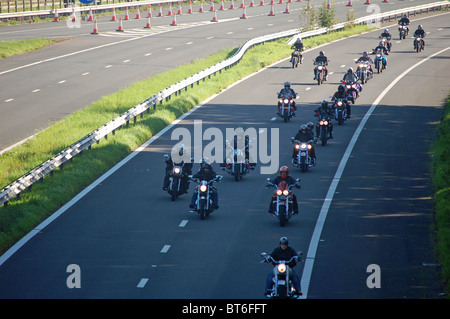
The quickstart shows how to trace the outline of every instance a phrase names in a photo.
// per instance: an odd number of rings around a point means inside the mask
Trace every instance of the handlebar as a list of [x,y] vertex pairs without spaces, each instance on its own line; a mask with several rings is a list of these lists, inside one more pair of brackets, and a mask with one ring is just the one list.
[[[213,184],[211,183],[218,181],[216,182],[220,182],[222,180],[223,176],[221,175],[215,175],[217,176],[213,179],[207,182],[208,185]],[[194,178],[193,175],[189,175],[188,177],[190,180],[200,184],[202,180],[198,178]]]
[[283,260],[276,260],[271,256],[264,252],[260,254],[265,259],[260,262],[270,262],[274,264],[288,264],[294,261],[302,261],[304,260],[300,257],[304,254],[300,251],[298,251],[296,256],[291,257],[291,259],[287,261]]

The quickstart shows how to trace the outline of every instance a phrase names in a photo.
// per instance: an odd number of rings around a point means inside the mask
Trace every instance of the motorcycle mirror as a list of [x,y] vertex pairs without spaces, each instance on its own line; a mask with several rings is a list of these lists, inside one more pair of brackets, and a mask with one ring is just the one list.
[[298,182],[300,182],[300,179],[298,178],[295,180]]
[[266,178],[266,181],[270,181],[270,178]]
[[266,256],[268,254],[266,252],[262,252],[261,255],[262,256]]
[[304,255],[303,254],[303,252],[301,251],[297,251],[297,255],[300,256]]
[[169,158],[169,155],[168,154],[164,154],[164,158],[167,159]]

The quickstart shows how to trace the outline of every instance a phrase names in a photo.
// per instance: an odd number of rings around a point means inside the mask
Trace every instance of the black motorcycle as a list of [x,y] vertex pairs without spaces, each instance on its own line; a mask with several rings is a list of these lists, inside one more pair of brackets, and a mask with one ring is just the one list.
[[355,104],[356,100],[359,96],[360,85],[356,82],[350,82],[342,81],[345,87],[346,93],[348,97],[349,100],[352,101],[352,104]]
[[408,27],[404,24],[400,24],[399,29],[398,27],[399,35],[400,40],[405,39],[408,34]]
[[273,184],[270,180],[270,178],[267,178],[267,187],[272,187],[277,188],[273,197],[274,203],[274,216],[279,219],[280,226],[283,228],[294,213],[293,200],[292,201],[293,194],[291,188],[296,187],[300,188],[299,184],[300,180],[298,178],[295,183],[289,186],[285,181],[281,182],[277,185]]
[[288,122],[294,115],[294,109],[293,104],[294,106],[294,100],[296,97],[291,94],[278,94],[278,117],[279,115],[282,119],[283,117],[284,122]]
[[310,168],[314,167],[316,164],[314,163],[310,153],[310,151],[312,148],[313,140],[311,140],[307,142],[301,142],[297,140],[294,139],[294,137],[291,137],[291,143],[294,144],[294,147],[297,153],[296,157],[292,159],[292,163],[295,167],[299,167],[303,173],[304,172],[305,172]]
[[420,52],[424,49],[424,42],[421,36],[416,36],[413,43],[414,44],[414,48],[418,54]]
[[218,175],[213,179],[209,181],[197,179],[190,174],[189,179],[197,183],[198,184],[196,188],[197,198],[195,204],[194,211],[198,212],[202,220],[207,217],[214,211],[212,199],[213,191],[214,188],[213,185],[214,182],[220,182],[223,177],[222,175]]
[[342,125],[347,118],[347,100],[344,98],[338,98],[334,101],[334,105],[333,107],[335,110],[335,118],[340,126],[341,125]]
[[295,50],[291,55],[291,58],[292,68],[298,67],[299,62],[302,65],[303,57],[300,51],[299,50]]
[[[184,171],[185,162],[181,165],[175,165],[172,159],[173,166],[172,164],[172,169],[169,173],[169,184],[167,188],[167,192],[171,195],[171,200],[175,202],[176,198],[182,194],[186,193],[189,187],[189,183],[186,181],[185,183],[186,185],[184,190],[183,184],[183,180],[188,178]],[[163,156],[168,160],[169,156],[167,154]]]
[[316,82],[317,80],[318,85],[322,84],[325,80],[326,63],[324,62],[317,62],[313,61],[316,66],[314,70],[315,78]]
[[319,128],[318,133],[318,138],[320,139],[322,146],[325,146],[330,138],[331,131],[330,126],[331,117],[326,112],[322,111],[323,112],[317,112],[318,122],[318,126]]
[[274,260],[271,256],[264,252],[260,254],[264,258],[260,263],[272,263],[274,266],[273,272],[274,276],[272,289],[267,297],[270,299],[296,299],[300,296],[296,292],[293,284],[292,277],[292,269],[287,265],[294,261],[302,261],[302,252],[298,250],[297,255],[299,256],[293,256],[290,260],[286,261],[281,260],[279,261]]
[[232,151],[232,157],[227,157],[226,163],[221,163],[220,166],[223,170],[234,176],[235,181],[241,180],[244,175],[249,174],[250,170],[252,170],[255,168],[248,161],[246,157],[246,151],[250,145],[246,145],[244,149],[235,148],[227,142],[227,148]]

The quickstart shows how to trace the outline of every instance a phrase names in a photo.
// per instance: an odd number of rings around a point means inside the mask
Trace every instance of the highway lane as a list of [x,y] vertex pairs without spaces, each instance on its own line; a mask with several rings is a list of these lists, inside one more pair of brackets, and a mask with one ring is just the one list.
[[[143,28],[145,19],[132,19],[124,23],[125,33],[115,32],[117,22],[108,21],[110,17],[99,18],[100,37],[88,34],[92,31],[91,23],[81,21],[79,27],[69,27],[64,21],[58,24],[50,23],[4,27],[0,35],[1,40],[35,37],[71,37],[71,39],[40,51],[4,59],[0,66],[0,77],[4,79],[1,89],[0,148],[4,149],[32,135],[52,122],[63,118],[74,111],[92,103],[102,96],[115,92],[135,82],[165,71],[175,66],[190,62],[194,58],[202,58],[221,49],[239,46],[248,39],[264,34],[298,27],[298,13],[305,4],[292,2],[290,6],[291,15],[281,14],[285,9],[285,5],[276,5],[276,17],[267,17],[268,6],[247,8],[247,20],[240,19],[241,10],[228,10],[219,12],[219,23],[210,23],[210,12],[183,15],[177,18],[178,27],[170,27],[171,17],[152,18],[152,29],[147,31]],[[401,0],[381,4],[380,10],[393,10],[406,6]],[[373,12],[367,12],[368,6],[355,2],[353,8],[356,18]],[[343,2],[337,2],[337,12],[340,20],[344,22],[347,9]],[[429,1],[409,1],[408,6],[429,2]],[[311,5],[320,6],[313,1]]]
[[[65,213],[40,231],[0,267],[0,297],[8,298],[261,298],[265,278],[270,269],[268,265],[258,263],[260,251],[270,252],[276,245],[280,236],[287,235],[293,247],[306,253],[320,209],[338,164],[359,122],[382,90],[404,70],[430,54],[448,45],[447,15],[421,20],[431,33],[426,51],[418,55],[410,54],[411,42],[394,43],[394,53],[389,56],[389,69],[369,82],[353,110],[352,120],[335,129],[335,138],[324,148],[317,146],[319,165],[304,175],[294,168],[291,175],[302,178],[302,190],[296,191],[300,202],[300,213],[283,229],[267,212],[271,191],[264,188],[266,176],[254,171],[240,183],[235,183],[229,175],[218,185],[220,209],[207,220],[201,221],[197,215],[188,212],[189,195],[171,203],[168,194],[161,191],[163,172],[163,155],[175,144],[170,138],[171,129],[107,178],[103,180]],[[353,232],[376,236],[385,233],[384,224],[376,224],[376,218],[354,218],[355,214],[363,212],[375,216],[382,214],[389,205],[376,205],[388,195],[406,201],[410,198],[404,192],[427,185],[419,180],[404,185],[404,179],[388,178],[390,188],[399,192],[375,195],[374,202],[354,199],[370,197],[364,188],[379,187],[379,170],[384,170],[387,174],[402,174],[403,170],[395,171],[412,156],[410,152],[398,152],[399,159],[393,168],[388,165],[389,159],[381,156],[382,162],[371,162],[365,158],[373,153],[388,154],[396,146],[387,142],[370,148],[379,135],[386,117],[392,121],[391,116],[407,116],[407,122],[414,128],[422,122],[423,117],[407,115],[419,105],[434,105],[429,122],[434,126],[441,116],[436,108],[447,94],[448,84],[437,77],[432,82],[436,91],[421,90],[418,99],[411,81],[403,81],[401,88],[412,94],[405,111],[382,106],[370,120],[353,154],[362,162],[350,162],[345,171],[337,200],[330,213],[330,222],[326,224],[310,287],[312,298],[358,297],[363,298],[403,296],[404,287],[385,285],[375,292],[365,287],[367,256],[374,256],[369,262],[380,263],[384,275],[384,264],[392,255],[400,255],[398,244],[391,246],[380,240],[374,240],[373,246],[354,240]],[[312,66],[307,62],[295,71],[285,61],[273,66],[221,94],[190,115],[180,124],[192,130],[192,121],[202,118],[205,130],[211,126],[223,129],[242,125],[268,130],[279,128],[280,164],[289,162],[292,148],[288,138],[294,135],[300,124],[313,119],[312,111],[321,99],[333,93],[347,66],[352,65],[362,48],[371,48],[376,42],[376,31],[337,42],[323,47],[331,61],[329,84],[319,87],[312,83]],[[274,114],[275,93],[287,79],[300,94],[298,117],[293,122],[270,121]],[[404,232],[417,246],[406,247],[421,247],[417,253],[432,247],[428,237],[416,236],[429,230],[429,226],[423,222]],[[79,264],[81,271],[81,289],[68,289],[66,267],[71,264]],[[415,276],[423,271],[413,262],[398,257],[397,267]],[[402,105],[403,97],[393,93],[381,102],[386,106]],[[416,214],[403,214],[395,205],[390,213],[403,215],[401,226],[407,225]],[[356,269],[341,280],[325,280],[333,274],[338,276],[346,269]],[[429,62],[438,63],[441,70],[449,69],[448,59],[435,59]],[[416,174],[422,179],[428,173],[424,165],[415,165]],[[321,48],[305,53],[305,61],[310,61]],[[340,242],[342,221],[350,233]],[[364,179],[360,178],[364,162],[371,163]],[[143,288],[138,287],[143,278],[148,280]],[[429,140],[432,134],[416,134]],[[413,75],[421,75],[424,70],[419,68]],[[297,266],[297,273],[302,274],[302,266]],[[349,252],[343,256],[341,252],[345,247]],[[349,285],[348,277],[357,282]],[[424,159],[423,149],[418,154]],[[397,135],[406,144],[407,139]],[[415,299],[416,294],[405,296]]]

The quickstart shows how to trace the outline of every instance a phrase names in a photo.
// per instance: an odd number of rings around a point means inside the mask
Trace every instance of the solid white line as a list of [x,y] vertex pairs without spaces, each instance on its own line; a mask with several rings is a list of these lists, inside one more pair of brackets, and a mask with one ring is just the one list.
[[401,74],[385,88],[371,106],[363,118],[355,132],[343,156],[327,193],[314,229],[310,242],[301,281],[301,285],[303,294],[302,299],[306,299],[307,297],[312,272],[320,238],[325,221],[337,187],[347,162],[360,134],[369,118],[374,111],[381,100],[394,86],[398,82],[407,74],[414,69],[431,58],[449,49],[450,47],[447,48],[435,53],[413,65]]
[[6,100],[3,102],[7,102],[7,103],[12,101],[15,99],[11,98]]
[[41,91],[39,90],[41,89],[36,89],[31,92],[35,93]]
[[149,279],[147,278],[142,278],[139,283],[138,282],[137,288],[144,288],[147,283]]
[[167,253],[171,246],[172,245],[164,245],[164,246],[161,250],[160,252],[163,253]]

